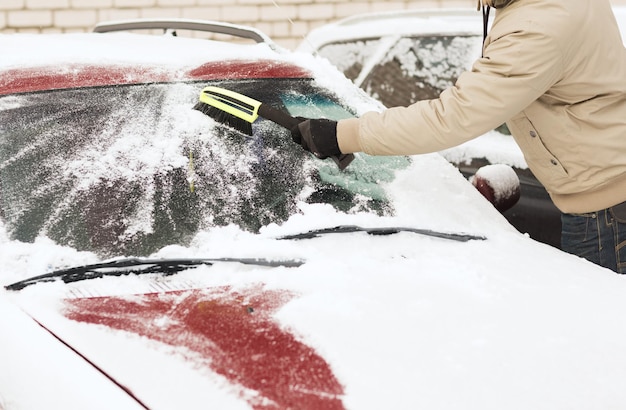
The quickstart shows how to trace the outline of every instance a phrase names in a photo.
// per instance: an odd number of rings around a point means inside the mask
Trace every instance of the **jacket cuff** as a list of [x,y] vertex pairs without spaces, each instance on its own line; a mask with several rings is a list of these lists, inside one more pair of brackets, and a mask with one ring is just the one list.
[[348,119],[340,120],[337,124],[337,141],[340,151],[344,154],[362,152],[362,148],[360,143],[359,126],[359,118],[350,118]]

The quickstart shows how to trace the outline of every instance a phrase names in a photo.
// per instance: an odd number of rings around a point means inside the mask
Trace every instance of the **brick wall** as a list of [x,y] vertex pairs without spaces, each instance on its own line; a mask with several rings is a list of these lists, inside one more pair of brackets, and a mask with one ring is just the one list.
[[[265,32],[281,45],[290,48],[295,47],[309,30],[322,24],[357,13],[401,9],[432,7],[474,7],[476,0],[0,0],[0,33],[25,32],[60,32],[89,31],[99,21],[139,18],[161,18],[170,17],[228,21],[233,23],[251,25]],[[626,5],[626,0],[611,0],[614,5]]]

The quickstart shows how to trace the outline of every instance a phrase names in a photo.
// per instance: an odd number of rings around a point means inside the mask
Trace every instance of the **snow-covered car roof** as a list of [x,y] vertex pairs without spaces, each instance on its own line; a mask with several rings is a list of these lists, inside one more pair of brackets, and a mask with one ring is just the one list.
[[[333,162],[314,159],[292,144],[288,132],[261,122],[253,139],[238,138],[193,109],[196,89],[224,74],[232,87],[244,82],[253,91],[268,81],[286,105],[309,115],[331,91],[354,113],[382,108],[320,58],[275,51],[265,45],[226,45],[203,40],[108,33],[103,34],[1,35],[0,46],[11,57],[0,59],[0,81],[14,91],[0,95],[0,115],[13,121],[0,121],[0,285],[0,409],[99,408],[342,409],[492,409],[617,408],[626,401],[623,385],[626,380],[626,330],[622,324],[626,284],[621,276],[519,234],[454,167],[437,154],[406,158],[358,156],[346,171],[338,172]],[[295,178],[293,160],[307,175],[294,209],[285,218],[254,231],[235,224],[211,224],[211,215],[191,212],[208,222],[190,238],[163,246],[149,255],[117,254],[109,258],[53,239],[52,228],[29,240],[16,239],[12,226],[24,213],[13,199],[44,179],[63,175],[80,190],[100,183],[102,203],[90,223],[96,227],[104,215],[120,209],[107,206],[117,193],[115,184],[106,185],[106,172],[120,174],[134,182],[130,194],[172,193],[148,179],[132,179],[149,169],[157,178],[178,170],[186,198],[205,194],[212,181],[198,181],[194,193],[187,189],[186,169],[212,166],[208,155],[189,156],[182,141],[195,138],[197,153],[212,147],[238,143],[229,155],[209,157],[217,165],[223,160],[240,178],[259,178],[272,195]],[[138,91],[160,90],[168,103],[100,112],[98,117],[79,105],[87,93],[96,100],[124,91],[145,80]],[[344,194],[359,185],[348,208],[321,201],[307,202],[313,186],[308,180],[324,173],[326,188]],[[65,116],[54,117],[60,107],[71,106],[86,130],[64,145],[72,130],[57,131]],[[69,162],[79,147],[85,151],[84,162],[58,163],[44,174],[45,158],[32,154],[46,144]],[[262,180],[264,168],[245,168],[251,155],[281,164],[282,178]],[[110,125],[100,145],[110,144],[115,157],[81,144],[101,125]],[[132,79],[86,77],[85,67],[109,70],[113,65],[129,71]],[[56,187],[45,185],[32,194],[71,210],[74,196],[46,196]],[[378,195],[390,204],[377,213],[363,205]],[[144,217],[160,209],[130,195]],[[224,186],[238,198],[251,194],[234,182]],[[121,117],[134,133],[124,134],[116,121]],[[307,89],[319,92],[303,102],[298,99]],[[267,151],[270,139],[290,139]],[[23,140],[43,132],[44,137],[24,146]],[[51,81],[32,85],[54,73],[61,86]],[[28,116],[46,119],[28,129]],[[64,215],[70,224],[82,214]],[[70,232],[84,236],[87,225]],[[157,128],[141,117],[159,120]],[[130,161],[126,168],[112,159]]]
[[[172,19],[135,19],[103,22],[95,26],[92,34],[73,33],[37,35],[21,34],[0,34],[3,44],[7,51],[7,58],[2,60],[2,67],[20,66],[49,65],[67,63],[71,58],[76,63],[93,63],[104,64],[108,62],[176,67],[177,66],[194,66],[210,61],[233,58],[239,59],[247,53],[253,58],[274,57],[284,51],[262,32],[251,27],[213,21],[174,18]],[[209,36],[222,34],[230,40],[221,41],[203,37],[193,37],[202,34]],[[39,53],[25,53],[23,47],[28,45],[37,46]],[[69,46],[66,50],[59,50],[56,45],[60,42]],[[245,41],[251,41],[262,47],[255,47]],[[88,51],[98,49],[97,53]],[[187,35],[179,35],[179,31]]]
[[433,9],[428,8],[424,9],[394,11],[371,13],[365,13],[339,20],[311,30],[298,47],[298,51],[309,52],[314,52],[330,42],[337,42],[370,37],[374,38],[379,37],[409,35],[482,35],[482,17],[475,9],[453,8],[447,8]]

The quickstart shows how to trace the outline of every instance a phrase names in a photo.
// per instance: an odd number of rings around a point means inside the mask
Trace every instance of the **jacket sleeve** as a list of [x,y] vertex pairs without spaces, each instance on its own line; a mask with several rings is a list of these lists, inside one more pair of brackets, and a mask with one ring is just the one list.
[[409,155],[435,152],[458,145],[497,127],[518,113],[543,94],[558,81],[562,73],[563,59],[559,50],[558,41],[554,36],[528,22],[518,29],[503,34],[494,39],[494,29],[487,40],[484,56],[476,61],[471,70],[462,74],[454,86],[442,92],[438,99],[419,101],[407,107],[393,107],[380,113],[370,112],[353,121],[352,125],[337,128],[340,147],[349,146],[352,151],[361,151],[374,155]]

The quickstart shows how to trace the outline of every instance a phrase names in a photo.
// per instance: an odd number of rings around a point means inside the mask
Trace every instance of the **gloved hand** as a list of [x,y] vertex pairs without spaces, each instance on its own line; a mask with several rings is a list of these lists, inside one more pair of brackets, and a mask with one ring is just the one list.
[[320,159],[324,159],[330,157],[337,157],[342,155],[338,145],[337,138],[337,122],[326,119],[307,119],[298,117],[303,120],[291,129],[292,138],[294,142],[301,145],[305,150],[310,152]]

